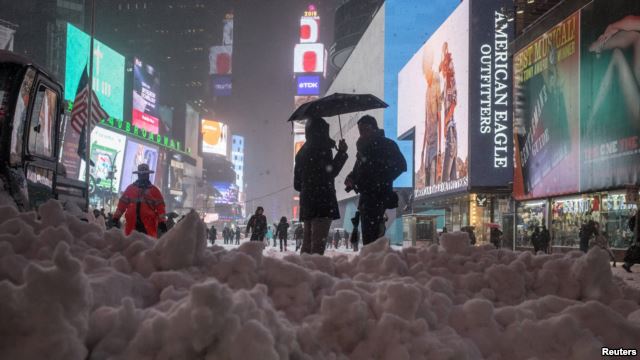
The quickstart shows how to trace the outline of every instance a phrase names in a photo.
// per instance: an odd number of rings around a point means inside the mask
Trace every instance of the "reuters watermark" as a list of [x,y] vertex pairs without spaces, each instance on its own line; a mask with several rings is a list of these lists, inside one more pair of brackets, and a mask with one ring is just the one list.
[[624,348],[611,349],[606,347],[602,347],[601,351],[601,355],[604,356],[637,356],[638,354],[638,350],[636,349],[622,349]]

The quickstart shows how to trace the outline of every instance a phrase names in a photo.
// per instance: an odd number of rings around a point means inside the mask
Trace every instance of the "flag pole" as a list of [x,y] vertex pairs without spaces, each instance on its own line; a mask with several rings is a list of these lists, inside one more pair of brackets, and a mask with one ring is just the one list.
[[90,146],[91,142],[91,127],[93,104],[92,105],[93,83],[93,70],[94,48],[96,5],[95,0],[91,0],[91,11],[90,34],[89,64],[88,85],[87,103],[88,107],[87,111],[88,115],[84,125],[86,134],[85,137],[85,179],[86,183],[85,185],[87,193],[87,201],[86,208],[89,212],[89,206],[90,170],[91,162],[90,158],[91,150]]

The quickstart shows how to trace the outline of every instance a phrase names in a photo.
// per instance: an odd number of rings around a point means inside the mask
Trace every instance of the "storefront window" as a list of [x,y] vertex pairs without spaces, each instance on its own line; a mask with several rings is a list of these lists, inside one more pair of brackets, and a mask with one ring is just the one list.
[[546,217],[547,201],[541,201],[536,201],[522,202],[517,204],[516,229],[516,247],[532,247],[530,237],[536,226],[542,227],[544,225],[546,226],[547,222]]
[[553,213],[553,230],[552,234],[554,246],[561,246],[578,247],[580,227],[591,220],[599,223],[604,235],[608,238],[611,248],[625,248],[629,246],[633,235],[628,226],[628,219],[634,212],[636,205],[626,203],[624,193],[605,193],[586,194],[578,197],[559,199],[554,200],[552,209]]

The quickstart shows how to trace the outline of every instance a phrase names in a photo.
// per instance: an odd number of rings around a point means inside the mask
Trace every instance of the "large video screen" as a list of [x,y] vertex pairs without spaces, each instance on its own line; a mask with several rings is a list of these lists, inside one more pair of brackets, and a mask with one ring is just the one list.
[[[145,163],[148,164],[150,169],[154,171],[157,169],[158,151],[157,147],[148,145],[138,141],[128,140],[126,147],[124,162],[122,173],[122,180],[120,190],[123,191],[132,183],[137,180],[137,175],[132,173],[137,170],[138,165]],[[154,184],[156,173],[150,175],[150,181]]]
[[[112,189],[111,192],[117,193],[119,186],[122,173],[122,167],[126,140],[125,136],[109,130],[99,127],[95,127],[91,134],[91,150],[90,157],[95,165],[90,168],[90,175],[97,189],[107,190]],[[83,160],[80,170],[79,179],[84,182],[85,174],[85,165]],[[109,178],[109,171],[114,171],[113,181]]]
[[[111,116],[118,119],[123,119],[125,57],[99,41],[94,40],[93,87],[101,106]],[[79,83],[83,72],[89,69],[89,57],[90,39],[89,35],[72,25],[68,23],[67,30],[66,67],[65,74],[65,91],[64,96],[65,100],[71,101],[75,99]]]
[[468,138],[469,96],[469,0],[462,3],[414,56],[402,70],[399,75],[398,114],[398,133],[403,134],[415,128],[414,177],[416,198],[465,190],[468,185],[468,155],[469,151]]
[[133,103],[132,124],[137,127],[158,135],[160,124],[160,111],[158,103],[158,95],[160,87],[160,82],[154,67],[144,63],[139,59],[135,57],[133,71]]
[[217,121],[203,119],[201,122],[202,142],[202,152],[206,154],[215,154],[227,157],[228,137],[228,127],[227,125]]
[[239,189],[235,184],[227,182],[212,182],[212,186],[221,194],[215,198],[215,204],[237,204],[239,199]]

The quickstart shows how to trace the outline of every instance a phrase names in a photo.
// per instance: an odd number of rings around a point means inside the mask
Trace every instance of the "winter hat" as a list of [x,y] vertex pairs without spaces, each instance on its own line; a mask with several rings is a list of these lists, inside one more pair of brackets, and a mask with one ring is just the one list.
[[152,170],[150,170],[149,165],[144,163],[139,165],[138,164],[137,171],[132,172],[135,174],[151,174],[155,172]]

